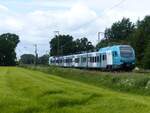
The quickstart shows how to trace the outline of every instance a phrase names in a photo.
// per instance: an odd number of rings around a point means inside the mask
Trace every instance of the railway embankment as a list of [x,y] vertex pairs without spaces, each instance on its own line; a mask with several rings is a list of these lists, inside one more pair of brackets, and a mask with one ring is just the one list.
[[143,71],[125,72],[102,72],[98,70],[84,70],[68,68],[64,68],[48,66],[31,66],[27,65],[22,67],[34,70],[37,70],[54,75],[64,78],[68,79],[82,82],[87,84],[94,85],[100,87],[108,88],[116,91],[123,92],[132,93],[141,95],[145,95],[149,96],[150,94],[150,72],[142,70]]

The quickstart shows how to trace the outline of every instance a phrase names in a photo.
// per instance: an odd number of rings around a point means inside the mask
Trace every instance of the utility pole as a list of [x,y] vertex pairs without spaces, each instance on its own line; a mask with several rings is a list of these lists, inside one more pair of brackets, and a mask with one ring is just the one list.
[[101,40],[101,34],[105,35],[104,34],[104,32],[98,32],[98,42],[102,41]]
[[46,55],[49,55],[49,50],[46,50]]
[[37,48],[37,44],[34,45],[35,49],[35,65],[37,65],[38,57]]
[[59,56],[59,44],[60,46],[59,41],[59,31],[54,31],[55,36],[58,36],[57,45],[57,56]]
[[54,31],[55,36],[59,35],[59,31]]

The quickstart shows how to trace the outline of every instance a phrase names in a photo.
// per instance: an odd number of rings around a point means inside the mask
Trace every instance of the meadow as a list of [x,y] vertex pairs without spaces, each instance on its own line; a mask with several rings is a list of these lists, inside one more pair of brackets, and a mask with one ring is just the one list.
[[[80,71],[78,72],[82,75],[83,79],[79,80],[75,77],[75,71],[78,71],[73,69],[61,69],[51,68],[52,70],[45,68],[39,68],[42,70],[31,70],[18,67],[0,67],[0,112],[3,113],[150,113],[150,97],[148,96],[140,95],[132,93],[126,93],[113,90],[109,88],[104,87],[100,85],[97,85],[92,82],[91,77],[88,81],[83,77],[85,73],[89,73],[89,72]],[[74,73],[72,79],[63,74],[67,72],[65,71],[70,71],[66,73]],[[98,73],[96,72],[90,72],[95,76],[93,73]],[[102,73],[102,77],[106,72]],[[59,74],[55,74],[59,71]],[[43,70],[43,72],[40,71]],[[93,80],[94,81],[95,77]]]
[[91,70],[83,69],[65,68],[61,68],[53,66],[38,66],[24,65],[23,67],[28,69],[41,71],[42,72],[54,75],[67,79],[71,80],[80,81],[80,82],[96,86],[96,87],[105,88],[116,91],[130,93],[150,96],[150,72],[145,70],[142,70],[130,72],[109,72],[103,72],[99,70]]

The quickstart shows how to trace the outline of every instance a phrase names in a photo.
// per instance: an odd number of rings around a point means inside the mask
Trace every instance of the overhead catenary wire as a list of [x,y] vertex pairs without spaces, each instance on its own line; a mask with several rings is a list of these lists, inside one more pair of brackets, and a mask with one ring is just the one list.
[[120,5],[126,1],[127,0],[120,0],[118,3],[109,8],[102,11],[100,16],[97,17],[83,24],[76,27],[75,29],[79,29],[87,26],[88,25],[92,24],[93,23],[103,16],[106,12],[110,11],[115,8],[120,6]]

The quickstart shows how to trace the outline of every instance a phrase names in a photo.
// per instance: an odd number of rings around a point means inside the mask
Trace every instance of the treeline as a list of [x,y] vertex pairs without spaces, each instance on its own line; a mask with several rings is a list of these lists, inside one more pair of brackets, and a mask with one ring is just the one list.
[[32,54],[23,54],[20,59],[19,62],[21,64],[35,64],[48,65],[49,57],[51,55],[51,56],[55,56],[68,55],[78,53],[89,51],[93,51],[94,49],[94,47],[90,41],[88,41],[88,39],[84,37],[84,38],[73,40],[73,37],[69,35],[61,35],[57,36],[57,34],[50,42],[50,48],[51,48],[50,55],[49,54],[46,54],[40,57],[36,58],[36,56]]
[[77,53],[86,52],[93,51],[94,49],[94,45],[93,47],[92,42],[88,41],[88,39],[84,37],[84,38],[74,40],[74,38],[72,36],[68,35],[56,35],[50,42],[50,54],[51,56],[55,56],[68,55]]
[[[118,44],[128,44],[132,46],[135,50],[137,67],[138,66],[146,69],[150,69],[150,16],[146,16],[143,20],[137,20],[137,22],[136,23],[130,22],[132,21],[128,18],[123,18],[123,19],[112,24],[113,25],[109,28],[106,28],[104,33],[105,37],[95,46],[86,38],[77,39],[75,40],[72,36],[68,35],[57,35],[50,40],[50,56],[57,56],[74,54],[86,52],[90,52],[98,50],[103,47],[110,46]],[[34,57],[32,56],[34,58],[28,58],[24,61],[27,63],[31,63],[30,62],[34,63],[35,61],[35,55]],[[38,63],[41,62],[43,63],[44,60],[42,60],[38,59]],[[33,59],[33,60],[29,62],[27,59]],[[23,55],[21,58],[22,63],[23,61]],[[48,59],[47,62],[48,64]]]
[[32,54],[23,54],[20,59],[19,62],[21,64],[31,64],[40,65],[38,64],[43,65],[48,65],[49,57],[49,56],[50,55],[46,54],[40,57],[36,58],[36,56]]

